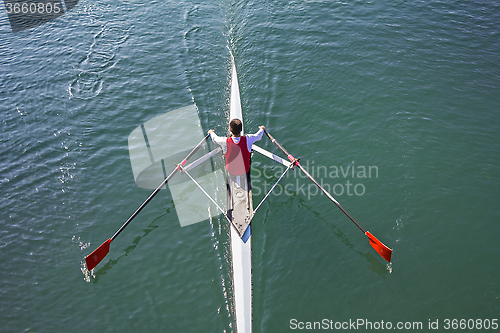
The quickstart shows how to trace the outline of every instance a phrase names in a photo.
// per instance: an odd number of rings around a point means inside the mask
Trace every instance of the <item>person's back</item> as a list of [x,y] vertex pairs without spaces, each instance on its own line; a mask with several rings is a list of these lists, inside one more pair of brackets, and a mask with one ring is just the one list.
[[211,136],[213,142],[221,146],[223,150],[226,160],[226,169],[230,175],[237,176],[241,176],[249,173],[250,167],[251,148],[253,144],[261,139],[265,129],[265,126],[259,126],[259,130],[258,133],[241,136],[242,126],[242,122],[238,119],[231,119],[230,126],[231,137],[220,137],[215,134],[214,130],[209,130],[208,132]]

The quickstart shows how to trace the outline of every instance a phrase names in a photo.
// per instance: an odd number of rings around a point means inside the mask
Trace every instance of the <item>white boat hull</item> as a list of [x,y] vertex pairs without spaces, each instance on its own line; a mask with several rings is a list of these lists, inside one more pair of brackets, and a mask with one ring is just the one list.
[[[236,320],[236,333],[247,333],[252,332],[252,271],[251,248],[251,235],[245,244],[232,224],[230,227],[231,231],[230,236],[233,278],[234,309]],[[230,107],[230,120],[236,118],[240,119],[243,123],[241,104],[236,68],[233,59],[232,69]]]

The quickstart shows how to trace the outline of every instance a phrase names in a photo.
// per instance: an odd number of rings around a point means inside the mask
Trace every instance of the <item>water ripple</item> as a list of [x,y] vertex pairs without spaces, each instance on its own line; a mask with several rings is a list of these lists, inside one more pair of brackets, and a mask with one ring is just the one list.
[[120,47],[129,37],[132,26],[122,22],[114,23],[106,23],[99,32],[94,36],[93,41],[85,57],[79,62],[75,68],[79,72],[68,88],[68,92],[71,97],[82,99],[91,99],[99,95],[103,87],[104,81],[105,71],[109,70],[115,66],[117,62],[116,55]]

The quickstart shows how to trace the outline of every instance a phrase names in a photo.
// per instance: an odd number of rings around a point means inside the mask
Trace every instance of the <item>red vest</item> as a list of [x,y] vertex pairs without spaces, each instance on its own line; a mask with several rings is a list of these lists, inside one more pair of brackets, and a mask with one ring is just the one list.
[[244,175],[249,172],[250,168],[250,153],[248,150],[247,145],[246,136],[241,136],[238,144],[234,143],[232,137],[227,138],[227,151],[225,155],[226,159],[226,168],[228,172],[232,175]]

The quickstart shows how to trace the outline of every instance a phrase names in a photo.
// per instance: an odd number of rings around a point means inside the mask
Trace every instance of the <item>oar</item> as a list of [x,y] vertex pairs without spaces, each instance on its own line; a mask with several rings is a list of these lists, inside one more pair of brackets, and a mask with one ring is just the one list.
[[[154,191],[128,219],[115,234],[101,245],[94,251],[85,258],[88,270],[91,270],[100,263],[109,252],[109,248],[110,244],[123,230],[139,213],[152,199],[171,178],[181,169],[178,165],[168,176]],[[207,140],[210,135],[208,134],[187,156],[180,164],[180,165],[184,166],[187,162],[203,144]]]
[[277,142],[275,138],[270,135],[266,130],[265,132],[266,134],[272,142],[276,144],[284,154],[286,154],[290,161],[300,168],[305,175],[332,201],[337,205],[337,206],[351,221],[355,223],[358,228],[368,237],[370,245],[386,260],[389,262],[391,262],[392,249],[391,249],[385,245],[369,232],[364,230],[350,215],[329,192],[324,189],[300,164],[298,160],[293,157],[282,145]]

